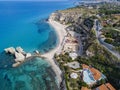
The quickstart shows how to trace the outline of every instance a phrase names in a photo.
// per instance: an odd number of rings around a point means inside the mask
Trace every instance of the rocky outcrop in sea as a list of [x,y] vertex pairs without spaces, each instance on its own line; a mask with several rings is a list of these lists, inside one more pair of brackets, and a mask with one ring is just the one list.
[[25,61],[25,59],[26,59],[32,56],[31,53],[26,53],[21,47],[13,48],[15,47],[10,47],[3,50],[8,54],[10,54],[14,56],[14,64],[13,62],[12,67],[16,67],[21,64],[21,63]]

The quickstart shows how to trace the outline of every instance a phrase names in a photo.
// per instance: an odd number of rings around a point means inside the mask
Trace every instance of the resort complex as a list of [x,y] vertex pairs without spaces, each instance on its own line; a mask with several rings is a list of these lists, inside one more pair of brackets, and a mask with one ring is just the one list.
[[99,80],[107,78],[101,73],[101,72],[94,68],[90,66],[88,66],[84,64],[82,65],[83,71],[82,70],[83,77],[82,75],[83,79],[84,83],[85,82],[90,86],[96,83],[98,82],[96,81],[101,81]]

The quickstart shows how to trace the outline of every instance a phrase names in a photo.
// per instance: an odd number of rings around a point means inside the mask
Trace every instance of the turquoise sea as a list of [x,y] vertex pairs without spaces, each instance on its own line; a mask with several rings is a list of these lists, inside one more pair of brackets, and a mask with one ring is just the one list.
[[0,1],[0,90],[59,90],[59,88],[57,85],[57,79],[55,78],[55,74],[51,68],[50,64],[47,61],[40,58],[33,58],[16,68],[12,68],[11,66],[14,61],[14,57],[11,55],[5,54],[4,50],[5,48],[13,46],[14,47],[21,46],[24,50],[28,52],[32,52],[37,49],[38,50],[43,53],[44,53],[54,48],[57,44],[57,37],[56,33],[53,28],[46,21],[46,20],[52,12],[56,11],[57,10],[64,9],[73,6],[73,2],[65,1],[47,2],[49,1],[43,2],[34,2],[30,1],[28,2],[22,1],[24,2],[12,1]]

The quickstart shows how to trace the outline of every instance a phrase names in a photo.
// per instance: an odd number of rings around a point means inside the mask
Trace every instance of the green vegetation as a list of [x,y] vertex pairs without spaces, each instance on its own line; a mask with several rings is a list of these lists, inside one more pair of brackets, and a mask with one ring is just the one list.
[[[120,18],[119,16],[119,20],[118,18],[119,22],[118,20],[117,22],[113,24],[113,28],[114,27],[120,29]],[[119,29],[119,31],[120,31],[120,30]],[[118,27],[119,27],[119,28],[118,28]]]
[[120,9],[119,5],[110,3],[103,3],[105,4],[101,4],[99,11],[99,13],[105,14],[105,15],[118,14],[120,13]]
[[100,13],[103,13],[107,15],[116,14],[120,13],[120,10],[116,10],[112,9],[113,10],[109,9],[111,10],[103,8],[102,8],[100,9]]
[[70,58],[68,53],[63,54],[65,55],[60,54],[60,57],[61,59],[64,63],[71,62],[73,61],[71,57]]
[[113,28],[120,29],[120,28],[117,27],[120,27],[120,5],[112,3],[105,3],[101,5],[100,6],[100,7],[98,11],[98,12],[101,17],[101,21],[103,24],[103,22],[107,24],[103,25],[103,26],[110,28]]
[[[79,90],[80,89],[82,85],[87,86],[85,83],[80,80],[80,77],[79,77],[76,79],[74,79],[70,78],[70,74],[73,72],[80,70],[81,69],[73,69],[67,66],[66,65],[67,61],[68,62],[74,61],[69,57],[68,53],[63,54],[65,55],[61,54],[57,56],[56,54],[55,57],[56,59],[59,64],[62,71],[64,71],[65,82],[66,84],[67,90]],[[80,73],[77,74],[80,76]]]
[[115,51],[116,49],[119,53],[120,51],[120,46],[119,48],[120,44],[120,6],[116,4],[112,3],[114,4],[110,3],[105,3],[102,5],[100,5],[99,11],[98,11],[100,15],[101,13],[101,20],[100,18],[102,25],[103,23],[104,29],[103,27],[102,33],[105,37],[106,38],[105,41],[106,43],[111,44],[114,46],[115,46]]
[[[84,64],[82,63],[89,65],[91,65],[100,71],[105,75],[107,76],[108,82],[109,82],[115,87],[118,89],[119,89],[119,86],[117,82],[119,81],[120,77],[120,68],[117,68],[118,61],[117,58],[112,55],[103,47],[102,48],[99,44],[95,43],[91,43],[93,44],[89,46],[88,50],[92,51],[94,54],[94,56],[90,57],[79,57],[74,61],[78,61],[80,64]],[[63,55],[61,54],[58,56],[56,56],[56,60],[59,62],[60,66],[61,69],[65,72],[64,76],[66,81],[67,90],[78,90],[83,86],[88,87],[82,80],[80,77],[77,79],[71,79],[69,75],[70,75],[71,72],[78,71],[73,69],[72,69],[67,66],[64,65],[68,62],[71,62],[72,61],[68,54],[69,53],[67,53]],[[105,80],[102,80],[99,82],[94,86],[91,88],[94,88],[106,82]],[[71,60],[68,60],[69,59]]]
[[117,51],[120,53],[120,46],[116,46],[115,49]]
[[86,27],[90,30],[91,30],[94,24],[94,19],[91,17],[88,18],[83,21],[83,22]]
[[77,13],[88,16],[92,14],[93,15],[95,15],[97,11],[98,10],[94,8],[89,10],[87,7],[83,6],[74,6],[76,7],[69,8],[65,10],[60,10],[60,12],[65,13]]
[[83,85],[83,87],[88,87],[89,89],[89,87],[86,83],[81,80],[80,80],[77,82],[79,85],[81,89]]
[[94,53],[94,56],[88,58],[82,57],[78,57],[76,60],[81,63],[84,63],[88,65],[91,65],[102,72],[103,74],[107,76],[109,82],[117,88],[119,89],[119,84],[117,83],[120,79],[120,68],[117,68],[118,61],[117,58],[112,55],[107,50],[96,43],[93,43],[88,49],[93,51],[90,51]]
[[113,46],[118,47],[120,46],[120,32],[115,30],[113,29],[115,28],[105,28],[102,30],[104,37],[105,35],[106,40],[105,38],[105,42],[106,42],[113,45]]
[[111,44],[113,43],[113,40],[112,40],[108,38],[109,39],[105,39],[104,42]]

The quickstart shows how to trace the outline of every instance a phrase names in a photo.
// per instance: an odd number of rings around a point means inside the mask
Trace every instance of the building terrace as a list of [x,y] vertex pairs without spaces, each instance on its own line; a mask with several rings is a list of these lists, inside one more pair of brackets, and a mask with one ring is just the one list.
[[64,52],[69,52],[72,53],[70,52],[77,53],[78,53],[80,49],[80,35],[75,35],[75,32],[70,33],[69,31],[67,35],[64,39],[64,44],[62,50]]

